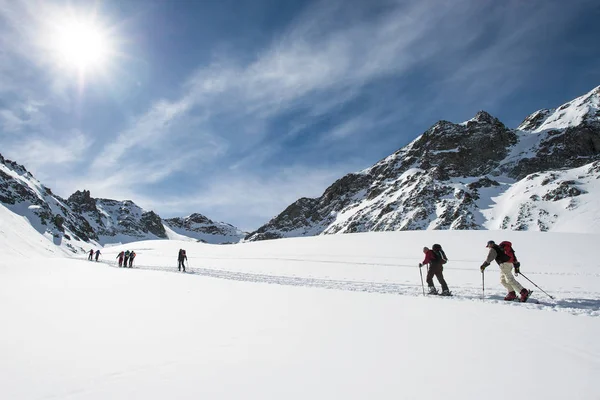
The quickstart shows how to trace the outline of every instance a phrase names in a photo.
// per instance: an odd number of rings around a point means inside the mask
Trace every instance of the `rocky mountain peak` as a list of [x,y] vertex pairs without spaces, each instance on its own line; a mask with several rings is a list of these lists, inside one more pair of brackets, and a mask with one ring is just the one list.
[[8,168],[20,175],[26,176],[28,178],[33,178],[32,174],[22,165],[19,164],[14,161],[7,159],[5,159],[0,153],[0,163],[4,165]]
[[199,241],[210,243],[234,243],[238,242],[244,237],[246,233],[229,224],[221,222],[215,222],[200,213],[194,213],[184,218],[177,217],[163,220],[165,225],[176,233],[185,235],[194,238]]
[[542,109],[535,112],[530,115],[518,126],[517,130],[533,131],[539,128],[547,118],[548,116],[553,110],[547,109]]
[[214,223],[210,219],[203,215],[198,213],[194,213],[185,218],[186,219],[193,223],[206,224],[210,224]]
[[486,123],[493,124],[499,122],[499,120],[488,113],[488,112],[482,110],[477,112],[475,116],[471,121],[473,121],[481,123]]
[[600,124],[600,85],[586,94],[566,103],[555,109],[546,110],[546,109],[537,111],[527,117],[519,126],[517,130],[529,131],[536,133],[546,131],[560,130],[589,125],[595,125]]
[[96,203],[96,199],[92,198],[89,190],[85,190],[81,191],[78,190],[70,196],[67,200],[74,210],[81,212],[97,212]]
[[[298,236],[373,231],[432,229],[526,229],[549,230],[557,220],[556,205],[550,203],[565,202],[570,211],[578,207],[578,201],[572,198],[586,196],[586,190],[577,186],[597,182],[598,171],[584,172],[586,164],[597,165],[600,158],[600,92],[598,88],[555,109],[538,111],[529,116],[517,130],[507,128],[501,121],[484,111],[479,111],[472,119],[458,124],[446,121],[438,122],[408,145],[363,171],[346,175],[327,188],[320,198],[298,200],[245,239],[249,241]],[[569,173],[549,173],[542,177],[541,172],[573,168]],[[494,208],[503,193],[508,193],[503,198],[508,203]],[[517,195],[524,199],[519,203],[513,204]],[[511,207],[519,209],[512,214]]]

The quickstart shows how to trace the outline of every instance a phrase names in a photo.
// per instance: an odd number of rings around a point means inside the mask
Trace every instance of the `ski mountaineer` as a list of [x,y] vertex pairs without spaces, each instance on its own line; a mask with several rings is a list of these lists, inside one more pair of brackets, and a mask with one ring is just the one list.
[[88,260],[92,261],[94,253],[94,250],[92,249],[89,251]]
[[451,294],[447,284],[443,276],[443,264],[448,261],[444,253],[440,244],[434,244],[431,249],[424,247],[422,252],[425,254],[425,258],[422,263],[418,263],[420,268],[424,265],[429,264],[426,280],[429,288],[429,294],[437,295],[438,292],[433,283],[433,276],[435,275],[442,288],[441,296],[450,296]]
[[178,255],[178,269],[180,272],[183,267],[183,272],[186,272],[185,267],[184,260],[187,260],[186,252],[184,249],[180,249]]
[[96,250],[95,257],[95,261],[97,262],[99,257],[101,254],[100,250]]
[[124,251],[121,251],[117,256],[116,258],[118,259],[118,263],[119,267],[122,267],[123,263],[124,253]]
[[127,267],[128,262],[130,254],[130,252],[128,249],[126,252],[125,250],[124,257],[124,267]]
[[129,268],[132,268],[133,262],[136,255],[137,254],[133,251],[131,251],[129,257]]
[[520,293],[520,302],[526,302],[530,294],[530,291],[524,288],[515,278],[512,273],[513,264],[510,260],[510,258],[494,241],[490,240],[485,247],[489,248],[488,256],[480,268],[481,272],[484,273],[485,268],[490,265],[491,262],[495,260],[498,264],[501,272],[500,282],[509,292],[503,300],[510,301],[515,300],[517,297],[516,293]]

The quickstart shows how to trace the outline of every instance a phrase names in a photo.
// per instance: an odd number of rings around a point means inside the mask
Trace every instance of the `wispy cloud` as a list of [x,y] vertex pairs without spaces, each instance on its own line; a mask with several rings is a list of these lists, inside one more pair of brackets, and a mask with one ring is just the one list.
[[246,171],[238,171],[234,174],[218,174],[197,189],[192,185],[180,192],[163,197],[136,195],[136,200],[145,207],[149,209],[160,209],[163,215],[167,216],[182,215],[181,209],[202,213],[215,220],[227,222],[238,221],[239,227],[247,230],[251,230],[264,223],[281,211],[282,204],[288,205],[309,193],[318,193],[349,171],[339,168],[311,168],[304,166],[290,166],[284,169],[276,170],[271,174],[262,176]]
[[10,153],[18,155],[18,161],[33,170],[42,172],[44,167],[74,162],[82,158],[82,156],[93,143],[93,140],[87,135],[78,131],[72,131],[65,135],[59,140],[40,137],[29,138],[24,141],[18,142],[8,148]]

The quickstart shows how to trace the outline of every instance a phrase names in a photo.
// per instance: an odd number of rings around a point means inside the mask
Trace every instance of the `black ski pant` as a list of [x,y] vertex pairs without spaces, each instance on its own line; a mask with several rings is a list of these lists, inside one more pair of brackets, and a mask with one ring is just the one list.
[[446,282],[443,276],[443,267],[440,263],[440,265],[430,265],[428,271],[426,281],[429,287],[434,287],[433,278],[435,276],[441,285],[443,290],[449,290]]
[[184,260],[178,260],[178,270],[181,271],[182,267],[184,272],[185,272],[185,267]]

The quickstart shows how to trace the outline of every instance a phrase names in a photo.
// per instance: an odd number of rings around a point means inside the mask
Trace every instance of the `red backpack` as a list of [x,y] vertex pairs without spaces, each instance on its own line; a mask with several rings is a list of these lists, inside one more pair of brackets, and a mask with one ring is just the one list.
[[517,258],[514,250],[512,247],[512,243],[508,241],[504,241],[499,244],[500,249],[502,249],[505,254],[510,258],[508,262],[515,263],[517,262]]

